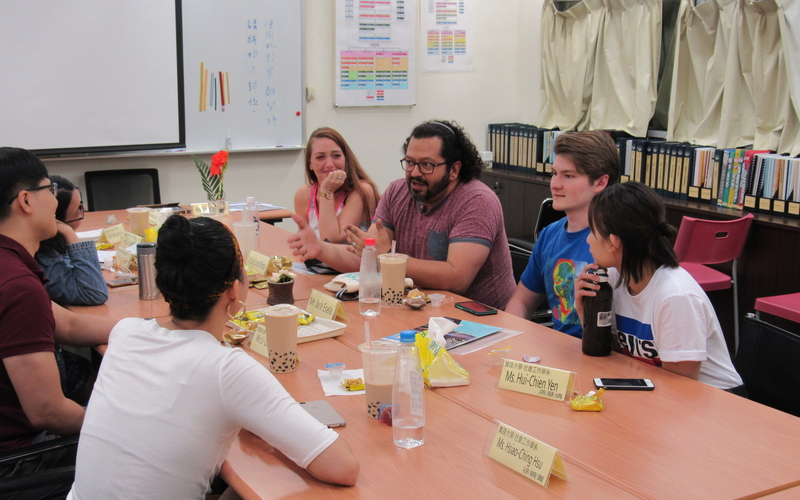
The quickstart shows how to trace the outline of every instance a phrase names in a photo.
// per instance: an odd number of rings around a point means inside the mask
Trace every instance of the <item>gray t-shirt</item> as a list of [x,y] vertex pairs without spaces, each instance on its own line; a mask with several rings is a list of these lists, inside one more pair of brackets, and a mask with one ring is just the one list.
[[469,242],[487,246],[490,250],[489,255],[465,294],[469,298],[500,309],[504,308],[516,288],[513,274],[510,253],[506,236],[501,205],[496,195],[484,184],[478,180],[458,184],[452,193],[440,204],[428,211],[411,197],[404,178],[391,183],[381,198],[375,213],[375,218],[380,218],[385,226],[395,232],[397,251],[418,259],[446,261],[450,243]]

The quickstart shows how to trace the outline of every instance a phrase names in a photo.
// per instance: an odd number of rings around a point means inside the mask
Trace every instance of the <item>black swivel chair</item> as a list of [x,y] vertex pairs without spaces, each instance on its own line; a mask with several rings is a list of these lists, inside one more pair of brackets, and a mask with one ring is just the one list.
[[58,467],[0,478],[0,497],[15,498],[14,494],[24,493],[31,495],[35,490],[36,498],[47,500],[60,500],[65,499],[74,481],[75,471],[75,455],[77,449],[79,434],[72,435],[19,448],[0,453],[0,469],[16,466],[22,462],[33,459],[44,453],[59,450],[65,450],[64,457],[61,461],[66,464]]
[[87,198],[86,202],[88,211],[95,211],[125,209],[139,205],[147,205],[160,204],[161,200],[158,173],[158,169],[131,169],[96,171],[85,172],[86,192]]
[[[529,260],[532,253],[533,247],[541,231],[550,224],[559,220],[565,216],[565,212],[554,209],[552,198],[546,198],[542,202],[537,216],[534,235],[529,237],[513,238],[509,238],[509,244],[512,260],[512,265],[515,281],[519,282],[521,276]],[[533,315],[532,320],[536,322],[545,324],[549,323],[553,313],[549,309],[546,301],[544,301]]]
[[743,320],[738,351],[735,358],[735,366],[744,382],[749,399],[796,416],[800,417],[800,400],[796,395],[797,388],[800,384],[800,370],[797,363],[800,358],[800,336],[755,318],[749,313]]

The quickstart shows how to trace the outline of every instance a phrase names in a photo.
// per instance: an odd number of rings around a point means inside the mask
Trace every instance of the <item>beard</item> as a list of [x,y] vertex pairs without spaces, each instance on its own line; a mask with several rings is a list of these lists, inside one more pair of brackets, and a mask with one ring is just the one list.
[[[435,197],[447,189],[450,183],[449,175],[450,171],[449,165],[446,170],[445,175],[431,186],[425,176],[409,177],[406,180],[410,195],[415,200],[419,202],[426,202]],[[411,188],[411,184],[412,180],[425,185],[426,189],[422,191],[416,191]]]

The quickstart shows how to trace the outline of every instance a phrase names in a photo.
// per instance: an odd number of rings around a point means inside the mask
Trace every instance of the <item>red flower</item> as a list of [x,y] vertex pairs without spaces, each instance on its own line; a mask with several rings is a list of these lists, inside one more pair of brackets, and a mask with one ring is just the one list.
[[222,169],[226,166],[228,158],[228,152],[222,149],[220,152],[212,156],[212,161],[210,169],[210,174],[213,176],[218,176],[222,173]]

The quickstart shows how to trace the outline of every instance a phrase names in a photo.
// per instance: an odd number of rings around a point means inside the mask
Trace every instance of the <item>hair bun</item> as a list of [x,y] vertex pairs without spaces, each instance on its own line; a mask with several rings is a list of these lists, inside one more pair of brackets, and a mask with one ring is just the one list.
[[164,223],[159,230],[158,237],[157,256],[168,261],[175,262],[182,260],[190,253],[194,245],[194,238],[189,220],[182,216],[178,215],[171,215]]

